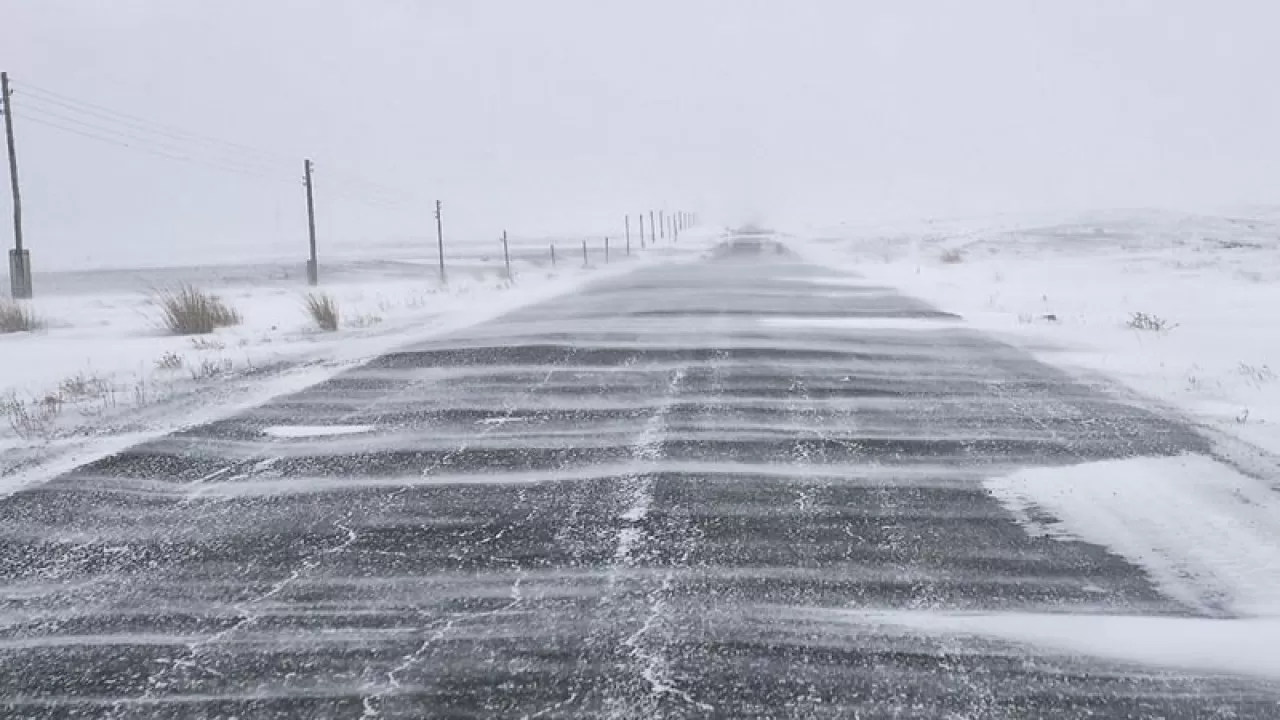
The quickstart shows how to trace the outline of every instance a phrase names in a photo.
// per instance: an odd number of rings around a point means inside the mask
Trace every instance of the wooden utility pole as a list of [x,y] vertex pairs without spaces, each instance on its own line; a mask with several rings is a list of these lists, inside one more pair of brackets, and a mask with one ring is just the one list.
[[9,268],[11,283],[11,294],[14,299],[28,299],[32,297],[32,287],[29,254],[23,243],[21,201],[13,122],[12,97],[7,72],[0,72],[0,101],[2,101],[8,162],[13,208],[14,247],[9,253]]
[[439,269],[439,276],[441,285],[446,285],[446,273],[443,244],[442,221],[442,203],[438,199],[435,204],[435,218],[437,230]]
[[646,247],[644,232],[644,214],[640,213],[638,216],[639,220],[639,233],[641,244],[641,248],[643,251]]
[[506,269],[506,274],[508,281],[512,281],[512,276],[509,252],[508,239],[507,231],[504,230],[502,238],[504,253],[504,258]]
[[313,167],[311,159],[305,159],[304,164],[304,180],[306,192],[309,240],[309,259],[307,265],[308,284],[315,287],[319,282],[314,206],[312,173]]

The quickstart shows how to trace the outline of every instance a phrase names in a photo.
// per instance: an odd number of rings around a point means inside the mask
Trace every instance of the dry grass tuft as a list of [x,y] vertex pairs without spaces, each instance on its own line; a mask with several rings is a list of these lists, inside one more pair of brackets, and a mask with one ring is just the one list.
[[163,323],[170,332],[180,335],[195,335],[208,334],[219,328],[237,325],[242,321],[240,314],[233,308],[216,296],[190,285],[183,285],[174,290],[165,290],[157,293],[156,300],[161,310]]
[[32,332],[43,327],[43,323],[30,307],[26,303],[4,300],[0,300],[0,333]]
[[305,299],[305,305],[307,312],[320,329],[326,331],[336,331],[339,326],[340,315],[337,301],[330,295],[324,292],[308,294]]

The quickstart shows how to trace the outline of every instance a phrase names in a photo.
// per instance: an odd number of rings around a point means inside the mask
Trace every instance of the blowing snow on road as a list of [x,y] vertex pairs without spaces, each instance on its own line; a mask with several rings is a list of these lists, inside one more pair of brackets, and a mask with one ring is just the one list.
[[[1280,710],[1276,663],[1249,662],[1250,633],[1276,631],[1267,621],[1234,619],[1266,613],[1270,586],[1235,596],[1225,550],[1188,549],[1167,521],[1131,522],[1168,476],[1171,496],[1151,509],[1181,523],[1195,516],[1179,503],[1204,476],[1214,498],[1252,480],[1214,460],[1211,444],[1185,425],[1101,392],[898,291],[806,262],[768,234],[731,236],[696,261],[644,267],[382,356],[316,385],[230,417],[153,440],[0,500],[0,714],[25,718],[447,718],[782,718],[1276,717]],[[1256,497],[1252,543],[1275,538],[1269,489]],[[1262,548],[1238,568],[1264,584],[1274,579],[1274,551]],[[1203,649],[1228,636],[1240,652]],[[1110,481],[1127,508],[1107,506]]]

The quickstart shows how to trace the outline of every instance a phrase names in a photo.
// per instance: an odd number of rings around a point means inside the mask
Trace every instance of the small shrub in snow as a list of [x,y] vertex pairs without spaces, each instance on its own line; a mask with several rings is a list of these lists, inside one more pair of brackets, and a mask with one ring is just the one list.
[[1238,366],[1238,372],[1243,376],[1255,384],[1260,385],[1275,380],[1277,376],[1275,372],[1270,369],[1268,365],[1257,366],[1241,362]]
[[306,296],[305,303],[307,312],[320,329],[326,331],[336,331],[339,326],[340,314],[336,300],[326,293],[313,293]]
[[198,381],[217,377],[230,372],[233,368],[233,364],[231,360],[227,359],[217,359],[207,358],[189,369],[189,373],[192,379]]
[[951,249],[943,252],[940,257],[941,262],[945,264],[958,264],[964,262],[964,253],[956,249]]
[[1135,330],[1161,332],[1171,330],[1177,326],[1167,320],[1155,315],[1142,312],[1133,312],[1127,323],[1128,327]]
[[58,394],[65,400],[75,400],[100,397],[106,394],[112,389],[110,383],[107,379],[94,375],[88,375],[82,373],[60,380]]
[[0,333],[30,332],[41,328],[43,324],[33,311],[24,303],[5,300],[0,300]]
[[61,413],[63,401],[60,396],[53,394],[29,402],[19,399],[14,393],[0,400],[0,414],[4,415],[15,434],[24,439],[40,439],[49,440],[53,436],[57,419]]
[[155,361],[155,366],[157,370],[177,370],[182,368],[184,364],[184,357],[172,351],[163,354],[160,358]]
[[233,326],[239,324],[242,319],[238,312],[219,298],[191,285],[182,285],[178,289],[158,292],[156,300],[161,310],[163,323],[172,333],[182,335],[195,335],[212,333],[217,328]]

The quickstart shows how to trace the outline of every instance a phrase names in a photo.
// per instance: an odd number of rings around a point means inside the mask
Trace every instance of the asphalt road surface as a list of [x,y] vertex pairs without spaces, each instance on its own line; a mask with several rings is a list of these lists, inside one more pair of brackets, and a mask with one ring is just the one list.
[[1139,570],[1096,546],[1030,535],[981,486],[983,478],[1025,467],[1206,449],[1186,429],[1087,388],[1015,349],[963,328],[935,309],[882,288],[849,284],[766,243],[742,242],[698,262],[640,271],[392,355],[242,415],[151,442],[0,502],[0,716],[28,718],[921,718],[1278,718],[1280,690],[1264,681],[1172,671],[1054,653],[988,639],[930,634],[875,621],[875,612],[896,609],[1188,615],[1194,611],[1160,594]]

